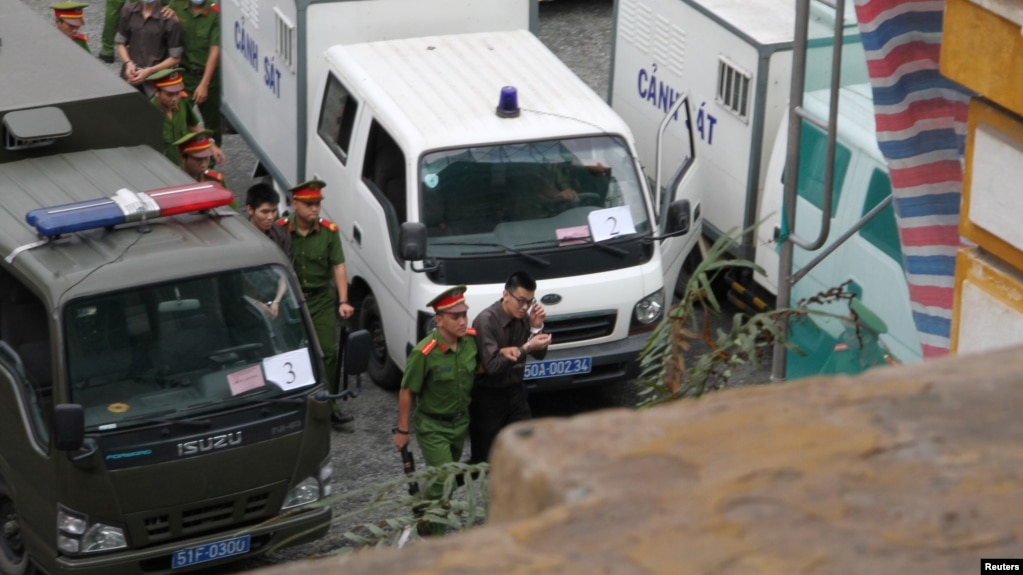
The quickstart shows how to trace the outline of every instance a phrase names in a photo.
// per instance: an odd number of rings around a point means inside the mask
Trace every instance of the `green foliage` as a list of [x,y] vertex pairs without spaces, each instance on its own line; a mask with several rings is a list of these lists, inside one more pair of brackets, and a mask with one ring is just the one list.
[[[713,286],[719,275],[730,269],[746,269],[763,272],[754,262],[730,258],[726,252],[734,239],[728,235],[715,242],[690,276],[683,297],[668,312],[649,339],[641,353],[639,382],[645,388],[641,393],[640,408],[686,397],[697,397],[708,391],[725,387],[737,368],[748,365],[755,366],[769,358],[775,342],[789,345],[786,339],[788,321],[794,316],[808,313],[805,307],[782,310],[771,310],[749,315],[736,314],[728,330],[719,330],[714,334],[710,333],[710,316],[721,314],[721,305],[714,293]],[[709,349],[687,365],[686,353],[702,342]]]
[[[369,497],[369,501],[342,514],[334,514],[332,522],[344,524],[356,517],[371,513],[385,518],[377,522],[358,525],[334,537],[336,546],[325,555],[345,554],[361,548],[372,547],[401,546],[410,541],[419,540],[430,524],[442,526],[446,531],[460,531],[483,522],[488,509],[487,484],[488,463],[470,464],[454,462],[435,467],[428,467],[398,478],[329,496],[309,507],[333,506]],[[444,485],[441,499],[431,500],[422,498],[422,493],[435,481]],[[416,496],[408,495],[407,486],[413,481],[418,483],[420,490]],[[271,520],[268,524],[289,517],[289,511]],[[285,541],[267,552],[271,553],[289,543]]]

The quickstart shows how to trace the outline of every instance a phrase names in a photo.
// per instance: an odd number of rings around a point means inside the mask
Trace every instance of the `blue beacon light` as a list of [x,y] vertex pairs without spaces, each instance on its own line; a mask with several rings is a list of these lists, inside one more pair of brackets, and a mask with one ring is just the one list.
[[26,221],[35,228],[40,236],[48,237],[144,220],[209,209],[230,204],[234,194],[214,182],[204,182],[189,185],[163,188],[140,193],[121,188],[113,196],[32,210],[26,214]]
[[512,118],[520,116],[520,109],[518,105],[517,90],[514,86],[503,86],[500,93],[499,103],[496,112],[499,117],[504,118]]

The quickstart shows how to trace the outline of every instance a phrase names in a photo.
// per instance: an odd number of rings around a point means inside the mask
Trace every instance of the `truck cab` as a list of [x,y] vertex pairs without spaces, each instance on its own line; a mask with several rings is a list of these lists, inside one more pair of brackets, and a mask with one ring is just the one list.
[[[149,146],[138,146],[60,154],[0,164],[0,188],[5,199],[0,221],[0,396],[0,507],[4,528],[0,541],[0,572],[21,573],[33,565],[45,573],[165,573],[185,571],[264,552],[275,546],[315,539],[328,530],[331,508],[312,505],[327,495],[329,482],[330,407],[321,395],[326,374],[300,291],[284,253],[227,205],[234,196],[214,183],[196,183]],[[285,287],[280,313],[273,318],[264,303]]]
[[[425,304],[449,285],[466,284],[471,316],[500,298],[505,279],[512,271],[525,270],[538,279],[537,297],[547,308],[546,330],[554,337],[546,361],[527,365],[527,384],[541,390],[614,381],[636,374],[635,359],[666,307],[665,277],[674,278],[696,238],[688,201],[652,195],[637,163],[632,135],[620,118],[527,30],[438,36],[335,46],[326,51],[317,112],[309,129],[307,174],[328,182],[323,209],[339,226],[345,246],[346,266],[360,313],[359,325],[373,332],[375,345],[369,372],[385,388],[397,388],[408,352],[431,328],[432,312]],[[408,262],[402,230],[411,224],[424,236]]]

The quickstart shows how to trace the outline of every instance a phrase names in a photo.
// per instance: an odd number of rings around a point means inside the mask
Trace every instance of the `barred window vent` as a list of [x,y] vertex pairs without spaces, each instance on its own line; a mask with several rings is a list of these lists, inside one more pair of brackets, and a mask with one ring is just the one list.
[[748,115],[751,81],[752,75],[743,71],[725,59],[719,59],[718,76],[717,102],[744,121],[748,120]]

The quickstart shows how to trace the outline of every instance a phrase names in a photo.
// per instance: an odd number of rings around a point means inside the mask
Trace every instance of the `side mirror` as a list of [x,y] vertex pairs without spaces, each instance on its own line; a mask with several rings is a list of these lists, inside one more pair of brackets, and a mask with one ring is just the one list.
[[402,258],[407,261],[421,261],[426,257],[427,231],[425,224],[418,222],[406,222],[401,224],[399,235],[399,252]]
[[685,199],[679,199],[674,201],[668,206],[666,226],[664,233],[667,235],[682,235],[689,232],[691,225],[691,209],[689,200]]
[[371,352],[372,340],[372,335],[368,330],[363,329],[350,333],[347,337],[344,354],[344,369],[345,375],[357,375],[366,371],[368,367]]
[[59,404],[55,406],[53,428],[54,445],[57,450],[70,452],[80,450],[84,444],[84,410],[80,404]]

